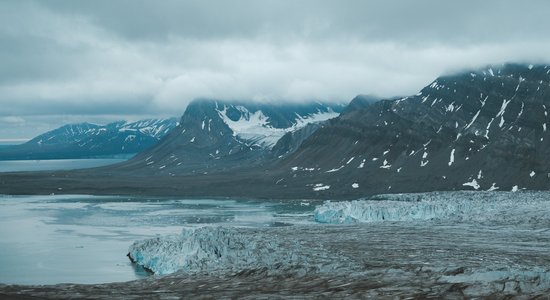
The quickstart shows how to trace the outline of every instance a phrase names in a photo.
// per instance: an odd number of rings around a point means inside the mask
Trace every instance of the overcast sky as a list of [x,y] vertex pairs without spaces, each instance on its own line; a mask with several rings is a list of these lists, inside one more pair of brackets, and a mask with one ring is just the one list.
[[46,1],[2,0],[0,4],[0,139],[29,138],[65,123],[86,121],[103,123],[119,119],[134,119],[147,117],[180,116],[190,100],[200,97],[265,101],[290,100],[294,101],[321,100],[347,102],[357,94],[376,94],[382,96],[406,95],[415,93],[442,73],[509,61],[536,63],[550,62],[550,1],[462,0],[449,1],[433,0],[333,0],[222,0],[172,1],[142,0]]

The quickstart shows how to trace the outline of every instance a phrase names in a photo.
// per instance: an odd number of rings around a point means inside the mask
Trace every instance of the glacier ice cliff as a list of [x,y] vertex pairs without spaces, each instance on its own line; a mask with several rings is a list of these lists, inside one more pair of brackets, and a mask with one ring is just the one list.
[[274,239],[263,239],[252,233],[242,234],[239,228],[206,227],[193,229],[184,229],[181,234],[172,236],[154,238],[135,242],[130,246],[128,256],[136,263],[159,275],[172,273],[182,269],[188,272],[210,271],[222,268],[229,269],[233,267],[237,269],[253,268],[257,266],[270,267],[284,262],[291,263],[296,260],[294,253],[290,250],[294,245],[285,244]]
[[316,221],[322,223],[328,223],[345,224],[359,222],[405,221],[426,220],[440,218],[446,218],[454,215],[466,213],[472,209],[472,206],[465,203],[452,203],[425,201],[419,202],[414,202],[383,200],[382,201],[354,200],[355,201],[337,202],[332,202],[328,201],[321,205],[316,207],[314,215]]
[[379,195],[366,199],[336,202],[327,201],[315,208],[314,215],[315,221],[320,223],[339,224],[385,222],[441,220],[488,222],[497,222],[518,223],[548,221],[541,213],[550,210],[550,205],[543,193],[482,192],[462,192],[439,192],[416,194],[395,194]]

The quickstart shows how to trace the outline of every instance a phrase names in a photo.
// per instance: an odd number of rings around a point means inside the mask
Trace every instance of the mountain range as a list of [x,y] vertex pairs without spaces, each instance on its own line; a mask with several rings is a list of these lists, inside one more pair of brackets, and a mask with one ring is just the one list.
[[138,153],[154,145],[177,125],[177,118],[169,118],[167,119],[150,119],[133,122],[120,121],[104,125],[98,125],[89,123],[71,124],[66,125],[40,135],[25,143],[0,149],[0,160],[48,159],[88,158],[106,156],[112,156]]
[[[374,97],[358,96],[335,117],[338,111],[333,108],[304,108],[304,114],[281,113],[269,112],[268,108],[215,101],[198,101],[188,107],[179,125],[155,146],[141,153],[130,161],[114,166],[91,170],[0,175],[0,191],[4,193],[22,193],[23,187],[46,181],[48,187],[36,188],[35,193],[65,192],[71,193],[140,194],[273,198],[301,198],[334,199],[354,198],[381,193],[419,192],[439,190],[497,190],[550,189],[548,110],[550,106],[550,67],[545,65],[503,64],[439,77],[414,95],[377,101]],[[320,121],[308,125],[302,119]]]

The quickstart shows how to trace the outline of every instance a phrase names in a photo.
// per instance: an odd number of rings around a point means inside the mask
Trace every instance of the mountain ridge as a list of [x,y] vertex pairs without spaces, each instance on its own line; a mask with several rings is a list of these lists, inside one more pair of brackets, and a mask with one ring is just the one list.
[[152,146],[172,129],[178,123],[174,117],[166,119],[149,119],[132,122],[118,121],[102,125],[93,124],[87,122],[68,124],[42,134],[22,144],[0,149],[0,159],[5,160],[30,159],[52,159],[85,158],[126,154],[134,154]]

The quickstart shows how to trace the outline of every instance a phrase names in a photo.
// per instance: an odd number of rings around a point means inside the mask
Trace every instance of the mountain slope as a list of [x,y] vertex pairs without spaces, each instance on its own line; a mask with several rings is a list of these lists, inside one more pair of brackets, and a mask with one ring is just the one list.
[[295,104],[291,103],[267,104],[234,101],[228,102],[213,100],[202,99],[193,102],[188,106],[177,127],[156,146],[138,155],[128,162],[119,165],[113,170],[120,171],[140,172],[145,169],[149,173],[173,175],[200,172],[218,172],[238,168],[245,166],[249,167],[269,162],[274,157],[271,150],[278,140],[287,133],[295,131],[309,124],[322,122],[331,118],[338,116],[343,106],[337,105],[318,103]]
[[[302,143],[320,128],[323,127],[326,122],[319,123],[311,123],[297,130],[286,133],[277,143],[272,149],[272,153],[281,158],[290,154],[297,150]],[[364,109],[382,99],[369,95],[357,95],[340,113],[345,114],[351,111]]]
[[150,119],[129,123],[122,121],[108,124],[103,126],[87,123],[66,125],[38,136],[23,144],[0,149],[0,159],[50,159],[83,158],[101,156],[137,153],[155,144],[172,129],[176,126],[177,122],[175,118],[169,119]]
[[499,67],[491,67],[479,71],[440,77],[415,96],[375,103],[365,108],[353,109],[331,121],[305,141],[299,149],[283,161],[277,168],[278,173],[282,173],[279,183],[302,193],[308,191],[327,196],[343,194],[355,195],[386,192],[405,192],[464,189],[487,190],[550,189],[550,136],[547,129],[550,100],[550,68],[546,66],[529,66],[509,64]]

